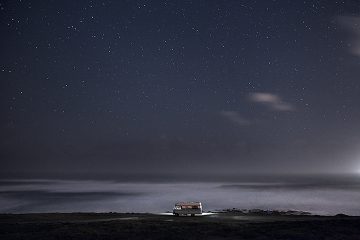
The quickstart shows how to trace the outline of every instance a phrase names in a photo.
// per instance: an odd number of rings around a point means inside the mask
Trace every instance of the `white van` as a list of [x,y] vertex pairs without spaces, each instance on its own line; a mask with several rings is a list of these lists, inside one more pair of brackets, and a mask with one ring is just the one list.
[[202,214],[202,206],[201,202],[178,202],[180,203],[176,203],[173,209],[173,213],[175,216],[184,215],[189,215],[194,216],[197,214]]

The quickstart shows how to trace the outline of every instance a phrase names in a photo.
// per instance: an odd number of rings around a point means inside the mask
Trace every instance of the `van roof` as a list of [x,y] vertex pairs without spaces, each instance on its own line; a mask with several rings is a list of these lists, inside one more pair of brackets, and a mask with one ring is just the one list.
[[194,205],[198,206],[201,205],[201,202],[179,202],[174,205]]

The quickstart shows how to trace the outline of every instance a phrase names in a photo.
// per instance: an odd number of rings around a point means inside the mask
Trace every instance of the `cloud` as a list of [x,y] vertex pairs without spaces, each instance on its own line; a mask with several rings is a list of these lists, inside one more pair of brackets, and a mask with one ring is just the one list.
[[342,17],[338,17],[338,22],[342,28],[346,30],[352,35],[350,39],[349,46],[350,51],[353,55],[360,56],[360,17],[359,17],[340,16]]
[[241,126],[247,126],[251,124],[252,123],[248,120],[242,117],[238,112],[234,111],[221,111],[220,114],[227,119]]
[[256,92],[254,93],[250,93],[249,95],[249,99],[250,101],[262,104],[266,106],[270,109],[274,111],[293,111],[295,110],[294,106],[289,103],[283,101],[278,95],[270,93],[262,93]]

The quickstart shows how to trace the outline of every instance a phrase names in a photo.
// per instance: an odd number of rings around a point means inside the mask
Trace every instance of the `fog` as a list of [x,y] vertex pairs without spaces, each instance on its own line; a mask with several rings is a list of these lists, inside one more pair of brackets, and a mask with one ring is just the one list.
[[353,215],[359,215],[360,189],[359,178],[354,177],[350,178],[345,177],[335,179],[325,178],[321,180],[309,178],[285,181],[281,178],[264,181],[221,181],[195,182],[175,181],[171,182],[161,181],[142,182],[103,180],[51,180],[45,179],[39,180],[1,180],[0,185],[0,212],[5,213],[54,212],[144,212],[157,213],[171,211],[174,203],[181,201],[202,201],[205,211],[218,210],[230,208],[251,209],[257,208],[267,210],[291,210],[306,211],[316,214],[332,215],[342,213]]

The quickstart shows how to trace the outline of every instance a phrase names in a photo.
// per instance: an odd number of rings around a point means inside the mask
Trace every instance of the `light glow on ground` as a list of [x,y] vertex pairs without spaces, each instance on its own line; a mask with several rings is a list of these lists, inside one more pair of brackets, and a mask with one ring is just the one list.
[[[218,213],[206,212],[205,213],[199,214],[195,214],[196,218],[197,217],[205,216],[214,215]],[[173,216],[174,216],[173,213],[167,212],[165,213],[157,213],[157,215]]]

